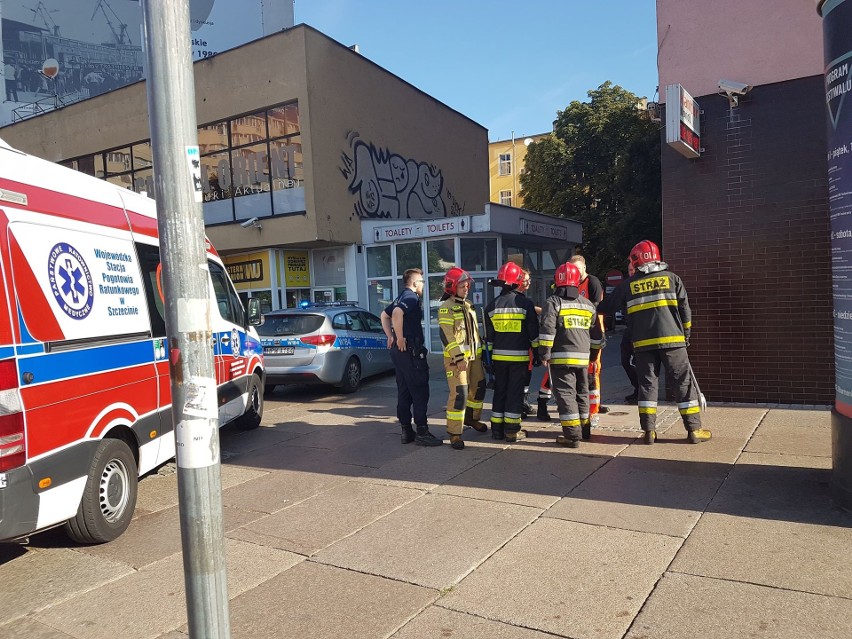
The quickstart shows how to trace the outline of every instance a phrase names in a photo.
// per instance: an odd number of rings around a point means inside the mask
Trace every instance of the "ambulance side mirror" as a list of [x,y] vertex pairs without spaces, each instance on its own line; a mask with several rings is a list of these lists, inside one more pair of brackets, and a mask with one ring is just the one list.
[[257,326],[262,324],[264,319],[261,310],[260,304],[261,300],[258,298],[250,298],[248,301],[248,307],[247,311],[248,323],[251,326]]

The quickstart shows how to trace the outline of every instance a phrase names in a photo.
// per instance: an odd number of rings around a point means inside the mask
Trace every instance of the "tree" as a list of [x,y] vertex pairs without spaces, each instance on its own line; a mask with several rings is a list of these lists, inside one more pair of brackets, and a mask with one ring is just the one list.
[[628,252],[637,241],[647,239],[661,243],[661,200],[660,135],[658,125],[651,121],[646,112],[637,108],[638,98],[632,93],[608,81],[588,93],[589,102],[574,101],[557,114],[553,134],[529,146],[525,162],[526,173],[521,176],[521,194],[526,208],[577,220],[583,224],[583,252],[590,272],[602,277],[609,268],[624,270]]

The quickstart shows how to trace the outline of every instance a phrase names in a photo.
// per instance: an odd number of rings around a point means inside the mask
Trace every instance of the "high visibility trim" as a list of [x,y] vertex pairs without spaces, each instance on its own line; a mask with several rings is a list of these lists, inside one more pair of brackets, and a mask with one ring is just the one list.
[[580,419],[578,417],[577,419],[567,420],[560,420],[562,428],[563,427],[577,427],[581,425]]
[[638,404],[639,407],[655,407],[659,404],[655,401],[639,401]]
[[496,416],[492,414],[490,419],[491,423],[496,424],[500,424],[504,423],[504,420],[502,416]]
[[588,356],[584,359],[560,358],[553,358],[549,361],[551,365],[562,365],[580,367],[588,365],[589,361]]
[[499,349],[498,349],[495,349],[493,352],[495,356],[499,355],[514,356],[522,356],[528,359],[529,355],[528,349],[526,350]]
[[450,411],[446,411],[446,416],[447,420],[461,421],[464,417],[464,411]]
[[513,418],[505,417],[504,419],[504,423],[507,424],[521,424],[521,418]]
[[588,364],[588,352],[556,351],[552,351],[552,357],[577,358],[581,358],[585,357]]
[[662,300],[640,304],[633,306],[628,306],[627,310],[628,314],[631,314],[645,310],[668,306],[677,306],[678,304],[677,299],[666,299]]
[[519,419],[521,418],[521,413],[517,413],[509,412],[508,411],[504,413],[504,415],[507,420],[511,418],[512,419]]
[[639,348],[647,346],[660,345],[665,345],[678,344],[685,345],[685,340],[684,336],[680,335],[678,336],[670,336],[641,340],[633,342],[634,348]]
[[440,325],[454,325],[454,321],[449,319],[447,319],[439,318],[438,323]]
[[593,311],[584,307],[580,308],[576,307],[567,307],[560,309],[559,314],[561,316],[573,315],[591,318]]
[[556,336],[555,334],[539,334],[539,338],[538,336],[539,341],[549,341],[552,345],[552,343]]
[[581,413],[580,417],[581,419],[581,421],[588,421],[590,416],[589,417],[589,413]]
[[578,413],[566,414],[560,414],[559,417],[560,421],[579,420],[580,416],[579,411]]
[[679,409],[684,408],[688,408],[693,407],[701,405],[698,399],[694,400],[678,403],[678,407]]
[[554,342],[554,340],[548,340],[540,338],[539,341],[539,346],[551,348],[553,346]]
[[683,408],[679,409],[679,413],[682,415],[686,415],[698,413],[700,412],[700,406],[694,406],[696,407]]
[[492,356],[494,361],[517,362],[526,363],[529,359],[529,355],[519,356],[496,355],[496,354]]
[[526,312],[522,309],[496,309],[488,314],[492,319],[520,319],[522,320],[526,318]]
[[536,339],[531,342],[531,347],[534,348],[538,348],[540,344],[538,340]]
[[684,328],[689,329],[691,328],[691,321],[687,322],[684,322]]
[[597,389],[590,389],[588,393],[589,397],[592,398],[592,397],[599,398],[600,396],[600,391]]
[[656,406],[652,407],[639,407],[638,412],[641,414],[656,414],[657,410]]
[[466,402],[466,406],[471,408],[475,410],[478,409],[482,409],[483,405],[483,401],[475,401],[469,400]]
[[499,418],[502,422],[503,415],[505,414],[501,413],[493,413],[492,411],[491,418],[492,422],[495,418]]

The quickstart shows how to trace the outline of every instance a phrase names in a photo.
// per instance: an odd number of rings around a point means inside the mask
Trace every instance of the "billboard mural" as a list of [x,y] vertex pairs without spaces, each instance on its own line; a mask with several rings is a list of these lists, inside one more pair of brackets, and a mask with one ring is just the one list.
[[[143,78],[145,59],[141,0],[0,0],[0,44],[4,90],[0,104],[0,126],[7,124],[124,86]],[[190,0],[190,36],[194,60],[203,59],[276,31],[293,26],[293,0]]]

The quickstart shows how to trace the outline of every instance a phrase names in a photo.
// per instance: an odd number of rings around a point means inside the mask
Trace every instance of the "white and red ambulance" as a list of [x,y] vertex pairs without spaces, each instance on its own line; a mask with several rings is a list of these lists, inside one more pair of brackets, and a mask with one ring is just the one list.
[[[152,200],[117,186],[12,149],[0,140],[0,541],[20,540],[35,532],[62,524],[73,539],[87,544],[113,540],[128,527],[135,507],[138,478],[175,456],[167,342],[163,303],[158,287],[159,247],[155,204]],[[235,422],[240,428],[256,428],[262,419],[264,372],[261,344],[220,259],[209,243],[207,251],[220,424]]]

